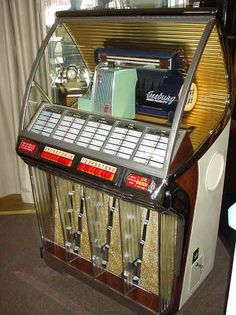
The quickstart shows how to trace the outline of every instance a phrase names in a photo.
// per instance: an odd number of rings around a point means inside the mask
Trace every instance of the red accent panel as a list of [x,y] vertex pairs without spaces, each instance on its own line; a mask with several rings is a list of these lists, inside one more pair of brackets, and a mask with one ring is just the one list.
[[[88,160],[88,165],[86,162],[86,159],[85,160],[81,159],[83,160],[77,165],[77,170],[81,171],[88,174],[111,181],[113,180],[116,172],[116,169],[105,164],[94,161],[91,161],[96,165],[101,165],[100,167],[98,166],[90,165],[91,160]],[[106,167],[111,169],[112,170],[104,169],[104,168]],[[84,161],[85,161],[85,162],[81,162]]]
[[38,145],[33,142],[29,140],[21,140],[20,145],[19,143],[18,149],[19,151],[26,152],[30,154],[33,154],[36,150],[38,146]]
[[55,163],[69,167],[71,167],[73,160],[70,159],[56,154],[43,151],[40,156],[41,158],[51,161],[55,162]]
[[137,302],[142,304],[150,309],[154,310],[156,312],[158,311],[159,301],[159,300],[158,296],[143,290],[143,289],[136,287],[134,287],[132,291],[128,294],[128,297]]
[[126,178],[126,185],[130,187],[135,188],[142,190],[147,190],[149,185],[152,179],[143,177],[140,175],[136,175],[138,174],[130,173]]
[[113,289],[123,294],[125,294],[125,289],[124,280],[116,275],[106,271],[107,272],[103,272],[102,274],[98,276],[97,280],[102,282]]
[[77,170],[87,173],[91,175],[93,175],[111,181],[113,180],[115,173],[110,172],[97,167],[88,165],[81,162],[77,165]]

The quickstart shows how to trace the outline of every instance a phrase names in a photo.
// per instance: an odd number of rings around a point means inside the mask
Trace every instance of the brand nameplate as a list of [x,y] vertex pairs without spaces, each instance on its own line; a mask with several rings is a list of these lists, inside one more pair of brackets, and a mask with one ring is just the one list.
[[146,101],[156,102],[159,103],[171,105],[175,100],[176,98],[176,96],[166,95],[161,92],[162,93],[154,93],[154,91],[150,91],[146,93]]

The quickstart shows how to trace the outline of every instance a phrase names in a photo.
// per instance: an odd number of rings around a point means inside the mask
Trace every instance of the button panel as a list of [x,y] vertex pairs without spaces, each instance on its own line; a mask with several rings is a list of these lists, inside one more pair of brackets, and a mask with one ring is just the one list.
[[[92,159],[96,156],[97,160],[128,168],[141,173],[143,172],[158,177],[162,177],[164,173],[166,157],[168,146],[170,132],[171,128],[162,126],[141,123],[137,121],[131,121],[82,112],[70,109],[64,109],[55,105],[43,104],[28,128],[28,132],[34,133],[32,139],[42,143],[54,146],[72,152],[76,155],[82,155]],[[186,133],[184,130],[180,130],[177,136],[174,155],[177,151]],[[48,135],[49,141],[43,137],[40,136]],[[26,137],[30,139],[31,135]]]
[[45,109],[41,111],[37,119],[32,126],[31,129],[32,132],[43,135],[49,137],[51,136],[55,127],[59,121],[61,117],[61,111],[53,111],[46,109]]
[[70,143],[76,146],[85,147],[98,152],[102,152],[126,160],[131,160],[137,163],[140,163],[156,167],[160,169],[163,168],[169,134],[159,130],[153,130],[142,127],[136,126],[136,123],[128,124],[122,122],[97,118],[96,116],[76,113],[71,111],[65,111],[59,110],[55,112],[56,110],[45,107],[41,111],[30,129],[32,132],[50,136],[55,139]]

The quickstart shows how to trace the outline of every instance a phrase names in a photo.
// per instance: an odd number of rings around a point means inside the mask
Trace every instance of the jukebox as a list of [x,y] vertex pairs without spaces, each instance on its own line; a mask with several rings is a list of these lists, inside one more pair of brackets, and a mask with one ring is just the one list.
[[57,13],[57,20],[44,41],[33,66],[26,90],[21,116],[17,152],[29,166],[32,185],[42,243],[41,255],[50,266],[67,271],[122,302],[134,306],[139,313],[173,314],[183,305],[204,280],[213,268],[225,167],[230,119],[231,90],[230,71],[225,42],[215,10],[135,10],[71,11]]

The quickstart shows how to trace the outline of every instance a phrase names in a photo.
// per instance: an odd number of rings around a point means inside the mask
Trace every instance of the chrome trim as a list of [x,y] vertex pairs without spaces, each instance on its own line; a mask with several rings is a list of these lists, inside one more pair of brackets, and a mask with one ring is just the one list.
[[228,76],[227,80],[228,92],[228,97],[227,99],[229,102],[226,107],[226,111],[228,108],[232,110],[233,107],[235,102],[236,96],[236,90],[233,83],[234,81],[234,72],[233,68],[234,68],[233,60],[231,54],[229,43],[226,39],[223,34],[220,26],[221,26],[219,19],[217,19],[216,22],[218,35],[223,51],[225,51],[225,54],[223,54],[223,57],[225,64],[226,75]]
[[119,15],[111,16],[113,15],[101,16],[93,16],[89,15],[81,16],[75,16],[57,17],[57,21],[61,23],[65,23],[73,21],[81,21],[84,23],[88,23],[100,21],[102,17],[102,22],[110,22],[114,23],[114,18],[116,22],[116,23],[127,22],[135,22],[140,19],[143,23],[147,23],[155,21],[168,21],[168,23],[184,22],[199,23],[207,23],[212,19],[212,15],[208,15],[202,16],[190,15],[192,16],[186,15],[180,16],[176,14],[177,15],[144,15],[146,16],[138,15],[133,15],[129,14],[131,15]]
[[171,164],[175,146],[177,136],[181,120],[184,110],[184,108],[192,82],[194,75],[196,71],[205,47],[211,32],[215,23],[215,18],[212,18],[208,23],[205,28],[191,63],[188,71],[182,88],[182,92],[176,109],[171,129],[168,143],[167,150],[163,172],[164,172],[164,177],[167,177],[170,171]]
[[35,86],[45,98],[46,99],[48,103],[53,104],[52,100],[51,100],[41,86],[38,82],[34,80],[33,82],[32,80],[32,87],[34,83]]

